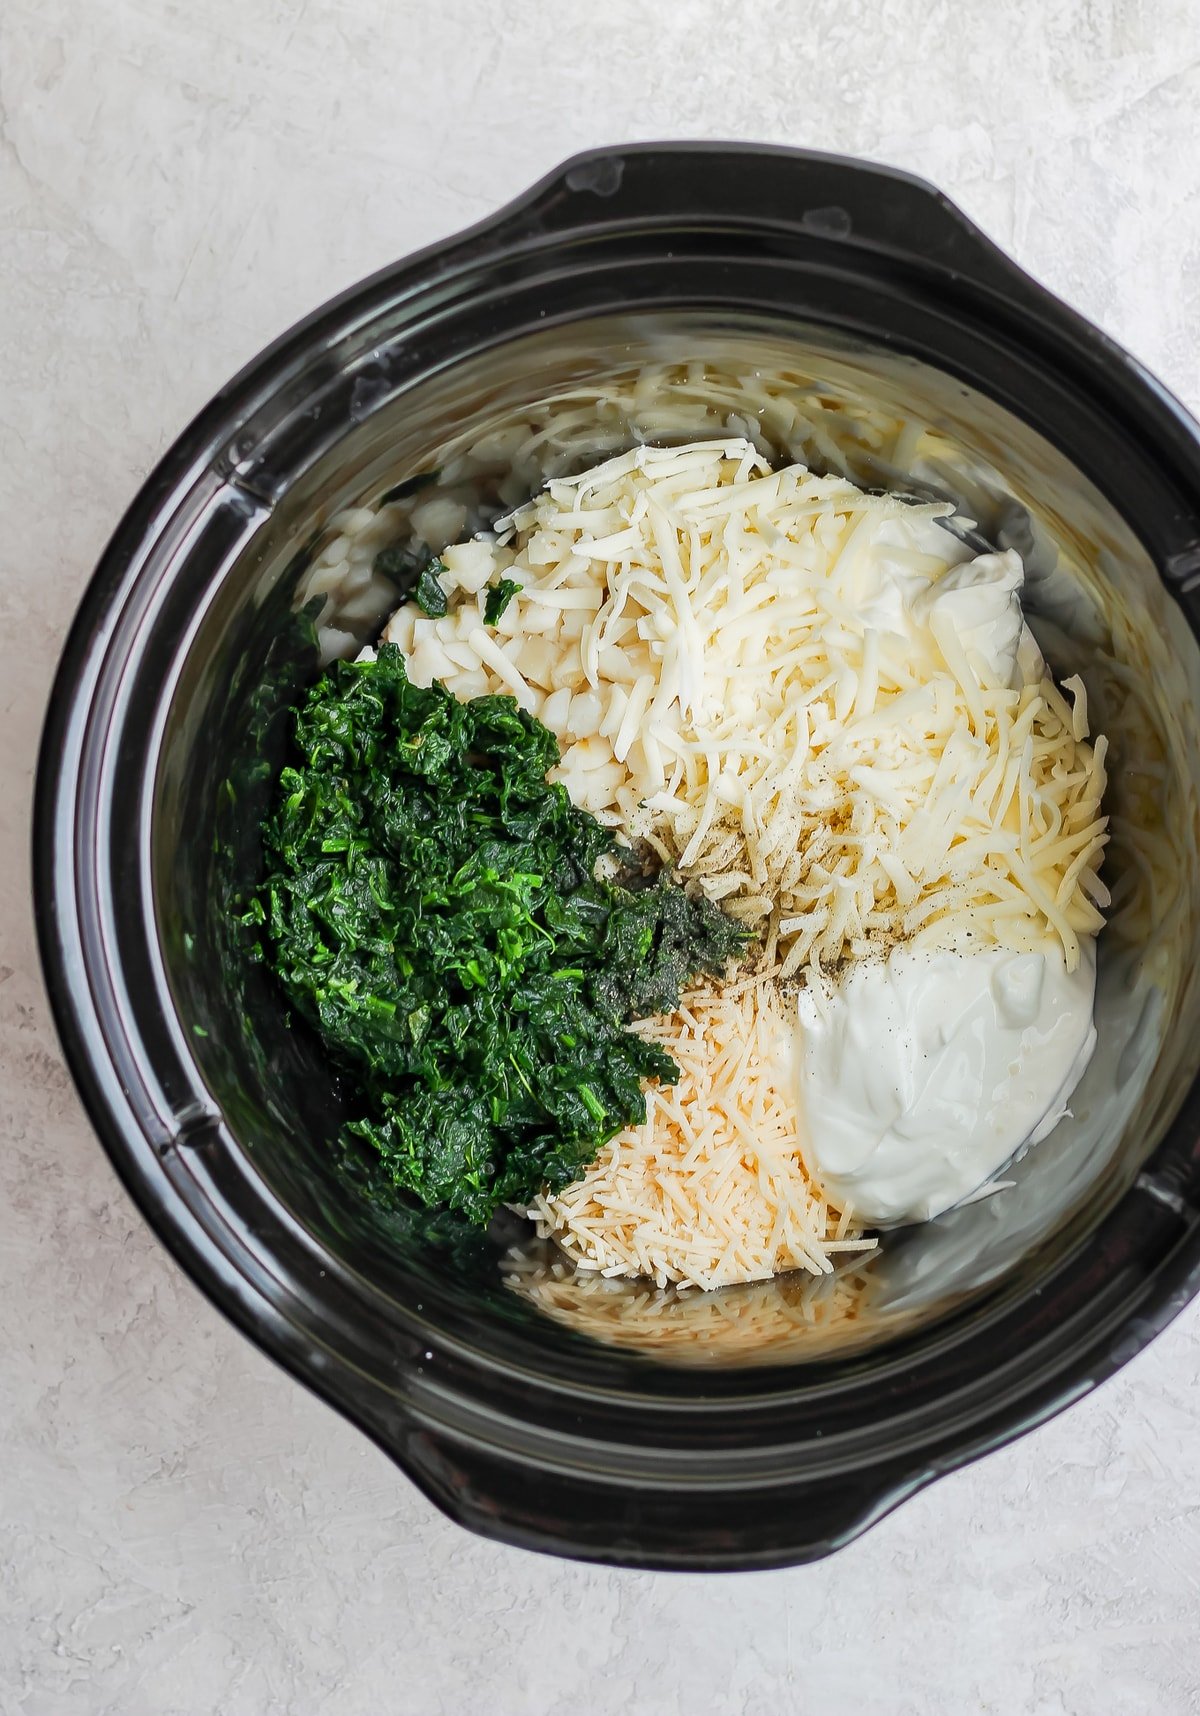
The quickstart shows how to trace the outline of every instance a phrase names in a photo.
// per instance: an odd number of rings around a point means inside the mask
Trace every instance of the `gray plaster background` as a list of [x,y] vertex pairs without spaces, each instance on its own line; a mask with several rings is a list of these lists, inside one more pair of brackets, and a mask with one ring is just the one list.
[[7,1716],[515,1716],[561,1708],[599,1716],[1185,1716],[1200,1706],[1200,1306],[1098,1394],[1033,1436],[925,1493],[830,1564],[733,1580],[636,1575],[561,1564],[473,1540],[441,1519],[376,1451],[229,1330],[157,1247],[105,1166],[63,1072],[37,974],[28,905],[27,807],[36,739],[51,669],[74,603],[106,534],[156,455],[224,378],[295,317],[373,268],[480,215],[586,143],[663,135],[761,138],[870,154],[932,177],[1036,274],[1125,342],[1194,407],[1200,406],[1200,22],[1193,0],[815,0],[734,6],[717,0],[440,0],[5,0],[0,12],[0,700],[3,717],[0,877],[0,1710]]

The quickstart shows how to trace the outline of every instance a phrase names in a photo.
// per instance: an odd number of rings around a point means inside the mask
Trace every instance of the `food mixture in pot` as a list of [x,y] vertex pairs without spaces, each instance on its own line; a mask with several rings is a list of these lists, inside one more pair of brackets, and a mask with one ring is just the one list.
[[[376,569],[406,591],[376,646],[326,672],[297,714],[294,752],[265,831],[268,873],[247,917],[296,1010],[319,1030],[345,1077],[353,1136],[401,1194],[485,1224],[500,1205],[520,1208],[579,1270],[705,1289],[800,1269],[824,1275],[886,1224],[929,1219],[976,1193],[1060,1119],[1094,1048],[1095,939],[1104,924],[1105,739],[1090,737],[1083,681],[1055,683],[1022,616],[1019,555],[972,552],[947,506],[874,493],[796,464],[773,470],[750,442],[736,437],[666,447],[638,446],[578,475],[553,478],[530,502],[435,556],[403,542],[372,550]],[[352,514],[345,528],[374,543],[387,528],[387,509]]]

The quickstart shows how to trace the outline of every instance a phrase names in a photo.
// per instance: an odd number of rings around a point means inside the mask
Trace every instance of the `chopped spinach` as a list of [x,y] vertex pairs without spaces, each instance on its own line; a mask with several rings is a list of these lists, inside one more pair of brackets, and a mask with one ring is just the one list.
[[439,576],[447,570],[440,558],[431,560],[419,575],[415,591],[415,601],[429,617],[439,618],[447,614],[447,596]]
[[400,601],[415,599],[425,612],[434,617],[442,617],[447,611],[447,596],[439,578],[447,570],[440,558],[432,555],[424,543],[409,542],[390,546],[375,554],[372,570],[390,580]]
[[[545,777],[559,759],[554,735],[505,696],[459,701],[437,682],[425,690],[410,683],[400,650],[385,644],[374,661],[336,664],[310,691],[296,715],[294,761],[281,772],[275,806],[263,827],[267,874],[244,919],[296,1009],[313,1023],[345,1072],[354,1117],[348,1130],[373,1148],[389,1184],[484,1224],[499,1205],[570,1183],[616,1131],[645,1117],[644,1079],[675,1080],[674,1059],[625,1028],[631,1018],[674,1006],[682,984],[700,971],[719,974],[745,946],[745,932],[712,903],[692,899],[667,875],[643,879],[610,834]],[[597,862],[615,856],[624,866],[613,879],[596,879]]]
[[513,580],[503,578],[489,588],[485,604],[484,616],[485,624],[492,627],[497,623],[513,599],[519,592],[521,586]]

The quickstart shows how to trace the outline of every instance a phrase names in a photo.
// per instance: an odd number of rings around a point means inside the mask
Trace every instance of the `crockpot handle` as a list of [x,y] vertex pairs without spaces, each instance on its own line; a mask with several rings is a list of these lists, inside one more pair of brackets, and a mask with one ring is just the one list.
[[814,1561],[849,1543],[939,1474],[933,1465],[915,1474],[897,1463],[839,1478],[801,1479],[769,1487],[695,1488],[670,1483],[628,1482],[605,1470],[563,1472],[551,1466],[502,1459],[480,1442],[424,1428],[398,1438],[380,1438],[399,1466],[435,1506],[458,1524],[488,1537],[526,1548],[576,1559],[654,1570],[723,1571],[782,1567]]
[[925,180],[884,165],[814,151],[752,144],[679,142],[600,148],[571,158],[505,208],[487,226],[500,244],[648,223],[712,229],[775,226],[782,232],[821,243],[890,255],[899,264],[932,265],[959,279],[1012,294],[1041,291],[953,202]]

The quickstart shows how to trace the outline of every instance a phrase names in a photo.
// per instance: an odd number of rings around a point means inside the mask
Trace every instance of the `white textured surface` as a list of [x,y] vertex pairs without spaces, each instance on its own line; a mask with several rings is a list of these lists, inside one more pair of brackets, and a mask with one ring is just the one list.
[[180,1275],[135,1216],[89,1134],[60,1063],[35,967],[28,908],[26,809],[38,723],[56,647],[102,540],[157,453],[230,372],[293,318],[371,269],[482,214],[578,146],[628,137],[724,135],[802,143],[878,156],[934,178],[1025,264],[1146,359],[1193,407],[1200,405],[1200,23],[1192,0],[1046,0],[1011,8],[969,0],[722,1],[550,0],[503,5],[352,0],[6,0],[0,16],[0,699],[5,734],[0,867],[0,1175],[6,1212],[0,1222],[0,1709],[4,1716],[386,1716],[522,1716],[560,1706],[598,1716],[1135,1716],[1200,1711],[1200,1307],[1099,1393],[1023,1442],[934,1487],[829,1564],[727,1581],[589,1570],[483,1544],[444,1522],[376,1451],[235,1336]]

